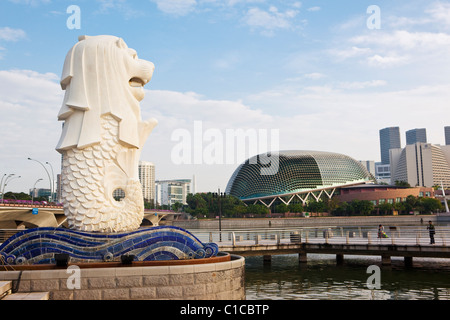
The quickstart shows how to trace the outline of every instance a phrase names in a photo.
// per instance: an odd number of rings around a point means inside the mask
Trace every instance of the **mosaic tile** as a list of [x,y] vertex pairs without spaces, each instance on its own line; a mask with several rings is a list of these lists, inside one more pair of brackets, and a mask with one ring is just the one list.
[[141,229],[132,232],[107,234],[83,232],[59,228],[40,228],[21,231],[5,241],[0,247],[1,263],[12,265],[17,264],[31,264],[54,263],[54,253],[68,253],[74,262],[114,261],[120,261],[120,257],[125,254],[133,254],[137,261],[195,259],[212,257],[218,254],[218,246],[214,243],[203,243],[189,232],[179,227],[164,226]]

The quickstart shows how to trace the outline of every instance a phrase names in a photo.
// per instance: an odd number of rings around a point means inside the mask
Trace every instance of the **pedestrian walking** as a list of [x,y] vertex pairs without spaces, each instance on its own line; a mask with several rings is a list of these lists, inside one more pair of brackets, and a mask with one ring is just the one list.
[[432,221],[429,221],[429,225],[427,226],[427,230],[429,230],[430,242],[430,244],[435,244],[435,238],[434,240],[435,232],[435,227],[432,223]]

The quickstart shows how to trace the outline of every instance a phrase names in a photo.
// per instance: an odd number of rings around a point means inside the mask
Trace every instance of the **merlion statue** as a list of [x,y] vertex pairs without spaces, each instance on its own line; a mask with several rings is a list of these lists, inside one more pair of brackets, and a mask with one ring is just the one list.
[[[67,55],[64,65],[61,82],[65,95],[57,120],[64,121],[61,138],[56,148],[63,155],[62,168],[62,195],[65,213],[70,229],[82,231],[115,232],[132,231],[138,229],[142,221],[144,212],[142,189],[138,175],[138,164],[143,145],[157,123],[155,119],[142,122],[139,103],[144,97],[144,85],[150,81],[155,67],[151,62],[138,59],[136,52],[128,47],[122,39],[112,36],[82,36]],[[113,196],[114,191],[120,189],[125,192],[124,200],[116,201]]]

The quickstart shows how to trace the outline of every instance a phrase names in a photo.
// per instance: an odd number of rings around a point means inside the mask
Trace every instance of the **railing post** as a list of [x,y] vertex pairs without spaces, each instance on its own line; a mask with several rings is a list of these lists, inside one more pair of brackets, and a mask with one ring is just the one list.
[[235,246],[236,245],[235,232],[233,232],[231,233],[232,237],[232,245]]
[[349,231],[347,231],[346,234],[346,243],[348,246],[349,242]]
[[309,243],[309,232],[307,231],[306,230],[305,243]]
[[368,243],[370,246],[371,242],[371,235],[370,231],[367,232]]
[[393,246],[394,244],[394,239],[395,235],[394,237],[394,231],[391,235],[391,242]]
[[212,233],[211,231],[209,234],[209,242],[213,242],[213,238]]

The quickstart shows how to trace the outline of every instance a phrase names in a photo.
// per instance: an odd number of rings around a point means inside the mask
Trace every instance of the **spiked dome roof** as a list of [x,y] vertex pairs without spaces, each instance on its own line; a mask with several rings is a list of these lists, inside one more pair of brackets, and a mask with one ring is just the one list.
[[292,150],[255,156],[247,160],[236,169],[229,181],[226,190],[227,194],[233,195],[242,200],[249,200],[279,196],[285,196],[298,193],[305,193],[321,189],[334,188],[358,184],[372,183],[376,182],[374,178],[361,163],[350,157],[342,154],[317,151],[298,151]]

